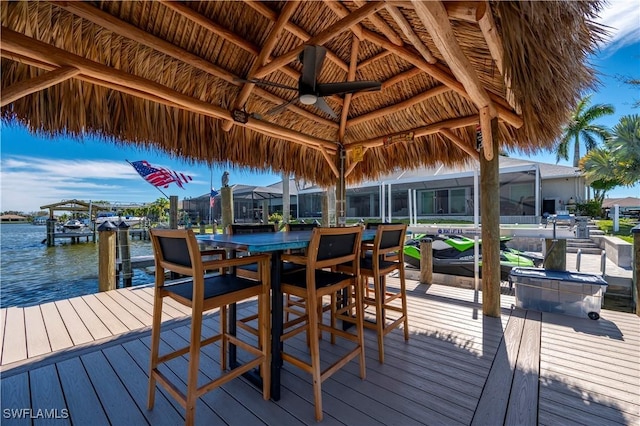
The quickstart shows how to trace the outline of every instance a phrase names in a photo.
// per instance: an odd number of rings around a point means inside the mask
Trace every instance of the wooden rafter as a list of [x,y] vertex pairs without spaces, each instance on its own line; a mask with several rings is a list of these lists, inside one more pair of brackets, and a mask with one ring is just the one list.
[[[12,53],[47,63],[54,66],[71,66],[77,68],[82,74],[95,79],[96,84],[104,85],[108,87],[112,84],[134,89],[134,94],[139,94],[142,98],[162,99],[189,111],[224,120],[232,120],[231,112],[222,108],[178,92],[163,85],[87,59],[31,38],[2,26],[2,51]],[[336,148],[334,143],[282,127],[271,123],[249,118],[248,122],[242,126],[271,136],[275,135],[288,140],[317,149],[321,148],[328,152],[335,152]]]
[[[233,74],[190,52],[143,31],[138,28],[119,19],[89,4],[82,2],[67,2],[63,3],[56,3],[57,6],[107,29],[158,51],[232,84],[239,85],[237,80],[239,76]],[[169,2],[168,6],[189,16],[195,22],[223,37],[228,41],[254,54],[258,54],[259,50],[256,46],[243,40],[239,40],[238,36],[230,36],[228,30],[223,29],[185,6]],[[288,108],[294,112],[305,117],[321,122],[325,125],[337,128],[337,123],[314,114],[302,108],[292,105]],[[287,101],[261,88],[255,88],[254,93],[264,99],[277,104]],[[294,72],[290,75],[297,79],[300,73],[288,67],[284,67]]]
[[[277,18],[277,13],[269,8],[267,5],[259,1],[246,0],[246,4],[271,21],[275,21]],[[312,36],[304,30],[290,21],[285,25],[285,29],[306,43]],[[330,50],[327,50],[326,58],[338,66],[345,71],[348,71],[348,66],[343,60]]]
[[[340,120],[340,125],[338,135],[338,139],[340,143],[343,143],[344,137],[345,136],[347,120],[349,112],[350,105],[352,98],[352,94],[348,92],[345,96],[343,107]],[[350,68],[348,74],[348,81],[355,81],[357,66],[357,61],[359,50],[360,42],[358,38],[354,36],[352,41],[352,45],[350,63]]]
[[[394,44],[400,46],[404,45],[402,38],[396,33],[394,29],[389,26],[383,19],[376,14],[373,14],[368,17],[368,19],[371,23]],[[363,0],[354,0],[355,4],[360,7],[367,3]]]
[[432,53],[413,30],[411,25],[399,9],[391,4],[387,4],[386,7],[389,13],[398,25],[405,35],[426,61],[432,64],[436,64],[437,60]]
[[[262,49],[250,69],[248,75],[248,79],[252,79],[255,72],[266,63],[282,34],[284,27],[299,5],[299,1],[288,1],[285,4],[279,16],[266,39]],[[241,108],[248,99],[255,84],[251,83],[245,83],[234,103],[234,109]],[[229,131],[234,123],[228,121],[222,124],[223,131]]]
[[325,160],[329,166],[336,177],[337,179],[340,175],[339,171],[338,169],[334,162],[334,159],[327,150],[323,147],[321,147],[320,150]]
[[484,143],[484,141],[492,141],[495,135],[492,134],[492,118],[487,106],[480,109],[480,115],[479,113],[483,144],[483,152],[484,156],[487,161],[491,161],[494,156],[493,147],[493,143]]
[[392,52],[388,50],[383,50],[383,51],[367,59],[362,61],[359,65],[359,69],[362,69],[370,65],[379,60],[383,59],[383,58],[392,54]]
[[[419,74],[425,72],[418,68],[414,67],[408,70],[393,76],[381,83],[381,91],[384,91],[388,89],[399,82],[407,80]],[[360,97],[378,93],[373,91],[365,91],[353,94],[352,100]]]
[[80,73],[79,69],[72,67],[62,67],[30,79],[25,80],[8,87],[2,88],[0,106],[5,106],[25,96],[50,87],[74,77]]
[[496,117],[498,113],[489,95],[482,85],[472,65],[458,43],[448,18],[447,12],[442,3],[437,1],[429,2],[424,2],[417,0],[413,0],[416,13],[420,19],[454,75],[463,86],[471,99],[478,108],[488,107],[492,117]]
[[[368,40],[392,52],[408,62],[412,63],[435,79],[448,86],[462,96],[466,98],[470,98],[462,84],[451,74],[451,71],[441,64],[429,64],[420,56],[405,47],[396,46],[391,43],[385,38],[376,33],[366,30],[364,30]],[[494,106],[498,112],[499,118],[505,121],[515,128],[520,128],[524,123],[522,117],[500,104],[503,103],[507,105],[509,104],[494,94],[489,93],[490,99],[495,102]]]
[[387,138],[412,132],[414,139],[420,137],[438,133],[442,128],[454,129],[478,124],[480,118],[476,115],[461,117],[430,124],[430,125],[425,126],[404,131],[381,137],[372,138],[367,140],[349,144],[344,148],[348,151],[354,149],[356,145],[360,145],[364,148],[372,148],[384,145],[384,142]]
[[[307,40],[306,44],[313,44],[321,45],[332,38],[348,29],[352,25],[359,22],[376,11],[384,7],[384,2],[379,1],[369,3],[353,12],[346,17],[329,26],[318,34]],[[304,48],[304,44],[300,44],[295,48],[284,54],[274,59],[256,72],[256,78],[261,78],[278,69],[285,64],[291,62]]]
[[[333,0],[327,0],[323,3],[336,14],[339,18],[343,18],[349,15],[350,11],[343,5],[339,1]],[[365,39],[362,32],[361,24],[357,23],[351,26],[351,30],[357,38],[358,38],[362,41],[366,40]]]
[[444,85],[439,85],[404,101],[398,103],[385,108],[379,109],[350,119],[348,125],[353,126],[390,114],[392,114],[405,109],[422,102],[432,97],[451,91],[452,89]]
[[479,161],[479,155],[477,151],[473,148],[468,145],[464,140],[459,137],[448,128],[439,128],[439,133],[443,135],[453,142],[457,146],[468,154],[477,161]]

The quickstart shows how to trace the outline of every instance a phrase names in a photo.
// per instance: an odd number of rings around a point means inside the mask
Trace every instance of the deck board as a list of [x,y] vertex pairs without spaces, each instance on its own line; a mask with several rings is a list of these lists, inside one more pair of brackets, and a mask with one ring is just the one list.
[[65,324],[75,324],[71,327],[67,326],[67,330],[75,346],[94,340],[91,334],[80,317],[71,304],[68,299],[67,299],[54,302],[62,319]]
[[[48,365],[29,372],[29,378],[31,393],[31,405],[33,409],[37,414],[33,425],[70,425],[69,416],[68,412],[64,411],[65,403],[60,383],[55,365]],[[43,417],[39,417],[39,413],[43,413]],[[45,414],[48,410],[51,414],[49,415]]]
[[[512,295],[501,295],[502,318],[482,317],[480,292],[408,281],[409,341],[405,343],[402,328],[394,330],[385,337],[385,364],[379,364],[374,330],[365,330],[367,377],[361,381],[357,360],[348,364],[323,383],[324,425],[432,424],[463,425],[479,422],[483,405],[502,408],[492,424],[587,424],[640,424],[640,370],[632,357],[640,352],[640,318],[634,315],[603,310],[599,321],[530,311],[510,310],[514,300]],[[185,410],[162,389],[157,388],[155,409],[146,411],[150,333],[148,328],[153,301],[153,288],[147,285],[26,308],[0,309],[5,324],[2,345],[2,408],[36,408],[35,404],[68,410],[72,424],[183,424]],[[282,400],[264,401],[259,390],[242,379],[232,381],[198,399],[196,424],[263,425],[315,425],[311,376],[285,362],[282,375]],[[161,338],[161,349],[187,344],[190,322],[180,320],[191,310],[169,300],[164,304],[165,322]],[[203,349],[201,372],[203,380],[219,372],[219,347],[217,343]],[[321,360],[326,366],[350,345],[342,340],[332,346],[326,337],[321,343]],[[187,356],[172,360],[162,371],[184,383]],[[289,349],[302,355],[308,352],[303,334],[287,341]],[[219,327],[218,311],[207,313],[203,327],[208,334]],[[72,340],[69,321],[79,321],[84,338]],[[43,336],[43,326],[53,354],[36,345],[37,336]],[[239,315],[255,312],[256,303],[241,304]],[[397,278],[388,278],[390,289],[398,288]],[[20,424],[19,420],[10,419],[7,424]],[[539,383],[538,394],[532,389]],[[498,392],[503,383],[506,391]]]
[[30,399],[28,372],[6,377],[4,375],[0,381],[0,400],[3,411],[9,409],[9,414],[8,418],[5,417],[3,423],[10,423],[13,425],[31,425],[30,415],[24,413],[24,409],[29,410],[31,406]]
[[51,348],[41,311],[39,306],[32,306],[24,308],[25,324],[25,330],[27,345],[27,356],[30,358],[51,352]]
[[74,424],[82,425],[89,424],[96,426],[109,425],[109,420],[91,383],[83,365],[79,358],[72,358],[56,364],[62,387],[69,411],[70,418]]
[[73,328],[75,324],[65,324],[54,302],[51,302],[40,305],[40,306],[47,333],[52,351],[55,351],[71,347],[73,346],[73,342],[68,332],[68,328]]
[[21,360],[27,358],[27,344],[25,328],[24,309],[16,307],[8,307],[6,313],[6,322],[3,345],[2,346],[2,363],[5,364]]
[[83,298],[79,297],[70,298],[69,301],[82,320],[84,325],[88,330],[94,340],[105,338],[112,335],[112,334],[100,318],[91,308]]

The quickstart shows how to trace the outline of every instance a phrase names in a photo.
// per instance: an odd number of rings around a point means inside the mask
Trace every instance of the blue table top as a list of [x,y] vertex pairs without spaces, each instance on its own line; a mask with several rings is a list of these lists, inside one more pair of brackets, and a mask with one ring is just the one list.
[[[310,242],[312,231],[294,231],[290,232],[275,232],[257,233],[233,235],[217,234],[197,235],[197,239],[201,242],[228,248],[242,249],[254,253],[279,251],[282,250],[306,248]],[[375,238],[376,230],[364,230],[362,237],[362,241],[369,241]]]

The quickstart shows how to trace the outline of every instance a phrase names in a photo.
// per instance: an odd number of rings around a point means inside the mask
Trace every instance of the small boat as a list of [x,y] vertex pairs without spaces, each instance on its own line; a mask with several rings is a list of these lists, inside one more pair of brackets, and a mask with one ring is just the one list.
[[132,216],[128,215],[119,215],[114,212],[99,212],[96,217],[95,222],[97,228],[104,222],[109,221],[115,224],[115,225],[119,225],[123,220],[128,226],[140,225],[144,223],[145,217]]
[[[432,246],[433,253],[432,262],[434,273],[438,273],[470,277],[474,277],[474,261],[475,255],[473,245],[475,241],[464,237],[440,235],[435,236],[427,236],[433,239]],[[501,280],[507,281],[512,267],[534,267],[535,263],[531,258],[511,252],[511,249],[500,250]],[[420,240],[426,235],[421,235],[406,242],[404,248],[405,262],[414,267],[420,268]],[[481,254],[479,256],[480,277],[482,268]]]
[[86,225],[82,222],[76,219],[72,219],[67,221],[62,225],[64,231],[65,230],[79,230],[85,227]]

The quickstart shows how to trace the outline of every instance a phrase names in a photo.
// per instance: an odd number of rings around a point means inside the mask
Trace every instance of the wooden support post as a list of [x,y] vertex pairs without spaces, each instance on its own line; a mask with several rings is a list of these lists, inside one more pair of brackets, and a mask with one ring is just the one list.
[[[482,270],[483,314],[492,317],[500,317],[500,236],[499,169],[499,155],[494,155],[492,159],[488,160],[485,155],[480,155],[480,187],[481,209],[482,241],[482,255],[483,263]],[[498,118],[491,119],[492,134],[492,140],[483,140],[483,145],[492,144],[492,151],[498,153]]]
[[232,224],[234,215],[233,208],[233,196],[232,187],[226,186],[221,188],[221,198],[222,220],[222,224],[224,232],[226,232],[228,226]]
[[206,232],[206,227],[205,229],[206,223],[204,220],[201,220],[199,223],[199,231],[200,235],[204,235]]
[[169,228],[172,229],[178,229],[178,197],[173,195],[169,197],[170,204],[169,221]]
[[120,257],[122,277],[124,287],[131,287],[133,274],[132,269],[130,249],[129,238],[129,225],[127,225],[125,221],[121,221],[118,227],[118,249]]
[[420,284],[433,284],[433,261],[432,242],[432,238],[424,238],[420,240]]
[[283,224],[290,223],[291,216],[290,211],[290,182],[289,173],[283,173],[282,178],[283,178],[282,183],[282,194],[283,200],[282,198],[283,212],[282,210]]
[[47,219],[46,226],[46,242],[48,247],[51,247],[55,245],[55,235],[56,219]]
[[635,302],[635,311],[638,316],[640,316],[640,225],[636,225],[631,231],[633,235],[633,251],[634,255],[633,268],[633,279],[632,283],[634,283],[635,287],[632,291]]
[[107,291],[116,289],[116,231],[116,227],[110,222],[106,221],[98,227],[99,237],[98,255],[99,259],[98,270],[99,276],[99,291]]
[[559,240],[555,239],[545,239],[545,248],[544,269],[548,270],[565,271],[566,269],[566,265],[567,241],[564,239]]

